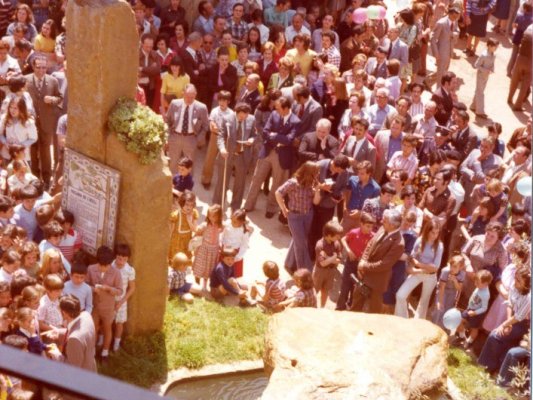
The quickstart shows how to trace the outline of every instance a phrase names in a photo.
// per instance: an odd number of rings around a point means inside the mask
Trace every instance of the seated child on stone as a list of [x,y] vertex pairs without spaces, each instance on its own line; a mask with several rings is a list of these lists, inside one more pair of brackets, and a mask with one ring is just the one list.
[[463,283],[465,279],[465,260],[463,255],[455,255],[449,260],[449,264],[441,270],[436,295],[435,308],[433,316],[433,322],[443,328],[442,318],[446,311],[454,307],[461,293]]
[[[479,328],[482,324],[488,309],[490,295],[489,286],[493,278],[492,274],[487,270],[481,270],[476,273],[474,282],[476,287],[469,299],[468,305],[466,310],[462,312],[462,320],[457,330],[457,335],[462,339],[466,339],[464,345],[466,349],[471,346],[477,337]],[[470,336],[466,338],[465,329],[469,329]]]
[[260,299],[258,303],[270,311],[276,312],[282,309],[279,305],[279,303],[286,299],[284,282],[279,278],[279,267],[274,261],[265,261],[263,264],[263,272],[267,279],[265,283],[258,281],[251,287],[251,296],[254,300],[259,296]]
[[201,295],[201,287],[195,283],[187,282],[187,267],[191,265],[191,261],[184,252],[177,252],[171,261],[171,265],[168,268],[168,290],[170,295],[177,295],[184,301],[191,304],[194,300],[193,295]]
[[192,191],[194,184],[193,178],[191,173],[193,166],[193,161],[189,157],[185,156],[178,160],[178,172],[174,175],[173,180],[173,194],[179,196],[186,190]]
[[315,291],[320,293],[320,306],[324,308],[330,291],[333,285],[334,278],[337,267],[340,264],[342,251],[340,240],[342,236],[343,230],[342,226],[337,222],[332,220],[325,224],[323,230],[323,236],[316,244],[315,248],[316,260],[312,275]]
[[301,268],[296,270],[293,276],[294,282],[298,289],[298,291],[292,295],[290,295],[288,299],[281,302],[279,306],[286,307],[317,307],[317,301],[311,272],[307,269]]
[[223,297],[231,295],[238,296],[242,306],[254,305],[255,303],[247,298],[247,287],[236,280],[233,265],[235,261],[236,252],[232,249],[223,248],[221,252],[221,260],[211,272],[209,281],[211,296],[217,301],[222,301]]

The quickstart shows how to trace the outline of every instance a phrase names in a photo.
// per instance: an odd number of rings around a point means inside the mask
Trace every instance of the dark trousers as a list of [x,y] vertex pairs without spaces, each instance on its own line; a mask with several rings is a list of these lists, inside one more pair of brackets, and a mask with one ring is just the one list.
[[328,222],[334,217],[335,208],[327,208],[318,206],[314,206],[314,213],[312,225],[310,233],[309,246],[309,250],[312,261],[315,259],[315,246],[318,241],[322,236],[322,232],[325,225]]
[[357,268],[359,260],[352,261],[350,260],[346,260],[343,271],[340,292],[337,302],[336,306],[336,310],[345,310],[350,308],[352,301],[352,295],[354,288],[354,283],[350,275],[357,273]]
[[353,297],[351,306],[350,310],[352,311],[361,312],[366,311],[364,312],[372,313],[381,314],[383,309],[383,292],[374,290],[372,289],[370,296],[368,298],[362,295],[361,291],[359,291],[357,285],[353,292]]
[[46,186],[48,185],[52,176],[52,160],[50,147],[53,143],[53,135],[46,133],[39,129],[38,132],[38,139],[37,143],[33,144],[30,149],[31,157],[31,165],[32,173],[38,178],[42,179]]
[[486,341],[477,362],[482,366],[486,367],[489,372],[494,372],[499,370],[508,351],[513,347],[518,346],[525,333],[526,333],[529,327],[529,320],[524,320],[514,324],[513,323],[511,331],[508,335],[502,336],[497,335],[495,329],[491,332]]
[[457,225],[458,217],[458,213],[449,217],[446,222],[442,230],[441,238],[443,242],[443,255],[441,265],[441,267],[444,267],[449,259],[450,245],[453,235]]

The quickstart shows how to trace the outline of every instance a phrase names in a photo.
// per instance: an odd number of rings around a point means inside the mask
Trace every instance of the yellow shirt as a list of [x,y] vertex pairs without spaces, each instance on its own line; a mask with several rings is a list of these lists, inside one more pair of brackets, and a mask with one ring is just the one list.
[[[235,45],[233,45],[228,49],[229,55],[229,61],[230,63],[236,60],[237,60],[238,56],[237,49]],[[217,48],[217,55],[218,53],[218,49],[221,49],[219,48],[221,47]]]
[[296,69],[296,64],[300,64],[300,72],[303,76],[307,77],[311,69],[312,65],[313,59],[317,54],[312,50],[307,50],[303,55],[299,55],[296,49],[291,49],[286,52],[286,57],[292,60]]
[[174,95],[178,98],[182,97],[185,86],[190,83],[190,77],[186,74],[179,76],[176,79],[171,73],[167,72],[162,75],[162,82],[161,93],[168,95]]
[[37,52],[53,53],[55,50],[55,40],[50,38],[45,38],[42,34],[38,34],[35,39],[34,46],[34,50]]

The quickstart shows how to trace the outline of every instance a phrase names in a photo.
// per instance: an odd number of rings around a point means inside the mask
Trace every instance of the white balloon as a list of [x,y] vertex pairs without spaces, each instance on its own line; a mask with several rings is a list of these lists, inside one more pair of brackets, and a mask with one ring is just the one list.
[[457,328],[460,324],[462,319],[461,314],[461,312],[456,308],[450,308],[443,316],[443,324],[449,331],[450,329],[450,335],[454,335]]
[[526,197],[531,196],[532,192],[532,177],[530,176],[526,176],[518,180],[516,187],[517,187],[517,190],[522,196]]

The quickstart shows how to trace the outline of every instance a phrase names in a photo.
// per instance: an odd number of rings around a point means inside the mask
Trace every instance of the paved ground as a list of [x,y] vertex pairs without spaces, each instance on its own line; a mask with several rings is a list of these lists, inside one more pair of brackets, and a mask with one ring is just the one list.
[[[283,268],[283,263],[290,240],[290,234],[288,228],[280,224],[275,217],[269,220],[264,217],[266,198],[262,193],[258,199],[256,210],[249,214],[249,219],[255,231],[251,238],[249,250],[245,257],[244,280],[251,282],[257,279],[264,280],[261,268],[262,264],[265,260],[271,260],[277,262],[285,279],[290,278]],[[531,100],[525,104],[526,112],[513,112],[506,102],[510,80],[506,76],[506,69],[512,46],[510,39],[501,35],[495,35],[491,32],[488,37],[494,36],[502,43],[497,51],[495,73],[490,77],[486,91],[486,100],[485,112],[503,126],[502,138],[507,141],[514,129],[526,123],[527,119],[531,114]],[[473,65],[475,58],[466,59],[462,50],[465,44],[465,40],[459,40],[455,52],[460,58],[452,60],[451,69],[460,77],[462,82],[458,95],[460,100],[469,106],[474,95],[476,75]],[[194,190],[197,195],[200,214],[205,217],[207,204],[210,204],[215,177],[209,193],[200,185],[200,173],[204,155],[202,151],[195,169],[195,186]],[[472,123],[481,135],[486,135],[485,126],[493,122],[492,120],[481,120],[469,111]],[[478,54],[486,48],[483,42],[478,47]],[[327,308],[334,308],[334,302],[330,299],[327,304]],[[246,186],[245,194],[250,183],[250,174],[247,181],[242,183]],[[340,278],[340,271],[336,281],[337,285]],[[428,69],[432,64],[432,58],[429,62]],[[492,25],[489,21],[489,32]]]

